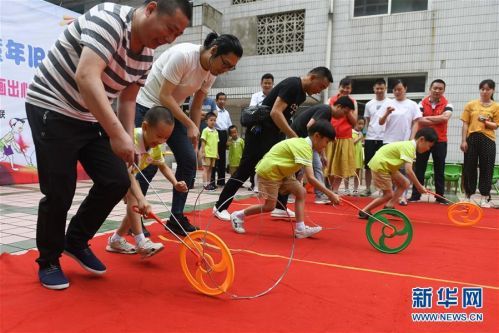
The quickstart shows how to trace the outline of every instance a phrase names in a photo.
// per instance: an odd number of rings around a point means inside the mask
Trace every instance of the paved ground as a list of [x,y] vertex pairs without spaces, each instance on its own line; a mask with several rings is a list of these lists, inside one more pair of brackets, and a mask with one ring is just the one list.
[[[36,247],[35,243],[37,211],[38,203],[42,196],[39,190],[38,184],[25,184],[21,185],[0,186],[0,253],[6,252],[17,254]],[[212,206],[217,199],[221,189],[214,192],[203,192],[200,196],[201,182],[201,173],[199,170],[195,188],[189,193],[186,208],[187,212],[195,208],[203,209]],[[99,231],[99,233],[107,233],[113,231],[118,227],[125,212],[125,206],[122,201],[113,210]],[[72,217],[92,186],[92,181],[79,181],[73,203],[68,215],[68,221]],[[159,173],[152,184],[168,207],[171,205],[172,188],[169,182],[164,179]],[[153,211],[162,218],[169,215],[167,209],[153,192],[149,190],[148,199],[153,207]],[[245,188],[241,188],[237,194],[241,196],[247,196],[252,194]],[[493,202],[499,205],[499,196],[494,191]],[[451,194],[447,196],[452,200],[457,200],[462,194],[455,195]]]

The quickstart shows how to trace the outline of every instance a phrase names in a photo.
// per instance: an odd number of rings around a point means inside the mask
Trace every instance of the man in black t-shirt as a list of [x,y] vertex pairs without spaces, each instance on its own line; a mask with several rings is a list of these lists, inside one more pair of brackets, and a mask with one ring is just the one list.
[[332,109],[330,105],[326,104],[317,104],[306,109],[300,112],[298,116],[294,117],[291,127],[296,134],[300,137],[306,138],[308,135],[308,129],[312,124],[309,125],[310,120],[312,119],[316,122],[321,119],[325,120],[330,121],[332,116]]
[[[299,105],[306,101],[306,96],[316,94],[329,87],[333,80],[331,72],[326,67],[316,67],[303,77],[291,77],[284,80],[274,87],[261,104],[272,107],[270,118],[265,120],[262,124],[248,129],[246,133],[245,145],[239,168],[229,180],[225,186],[213,210],[214,215],[219,219],[229,221],[230,215],[227,210],[236,192],[248,178],[258,162],[270,149],[274,145],[286,137],[290,138],[299,136],[289,125],[291,118],[297,110]],[[273,216],[287,217],[295,214],[286,210],[285,204],[288,198],[279,196],[278,201],[278,209],[273,212]]]

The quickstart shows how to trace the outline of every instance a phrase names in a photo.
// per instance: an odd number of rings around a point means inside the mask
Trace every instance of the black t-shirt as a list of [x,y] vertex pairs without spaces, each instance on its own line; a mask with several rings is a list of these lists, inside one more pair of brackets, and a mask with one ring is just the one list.
[[[283,113],[289,123],[291,118],[298,109],[298,106],[303,103],[306,99],[306,94],[302,87],[301,79],[298,77],[289,77],[282,81],[274,87],[261,103],[272,108],[278,96],[289,105]],[[276,127],[271,118],[269,121]]]
[[308,135],[307,125],[312,118],[316,121],[323,119],[330,121],[332,116],[330,106],[326,104],[319,104],[310,107],[305,110],[301,111],[293,120],[291,127],[297,134],[300,137],[307,137]]

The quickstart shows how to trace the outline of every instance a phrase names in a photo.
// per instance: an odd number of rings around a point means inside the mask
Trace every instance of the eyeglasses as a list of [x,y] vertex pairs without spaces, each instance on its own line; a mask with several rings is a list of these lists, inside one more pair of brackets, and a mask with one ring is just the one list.
[[236,65],[233,65],[229,62],[222,57],[224,56],[220,56],[220,57],[222,61],[222,67],[228,70],[228,71],[232,71],[236,69]]

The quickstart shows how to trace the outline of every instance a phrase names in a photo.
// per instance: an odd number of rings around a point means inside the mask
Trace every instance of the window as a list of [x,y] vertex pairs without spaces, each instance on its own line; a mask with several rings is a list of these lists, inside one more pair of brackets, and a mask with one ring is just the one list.
[[354,0],[354,17],[388,14],[416,11],[427,10],[428,8],[428,0]]
[[304,52],[305,10],[261,16],[257,16],[257,54],[261,55],[300,52]]

